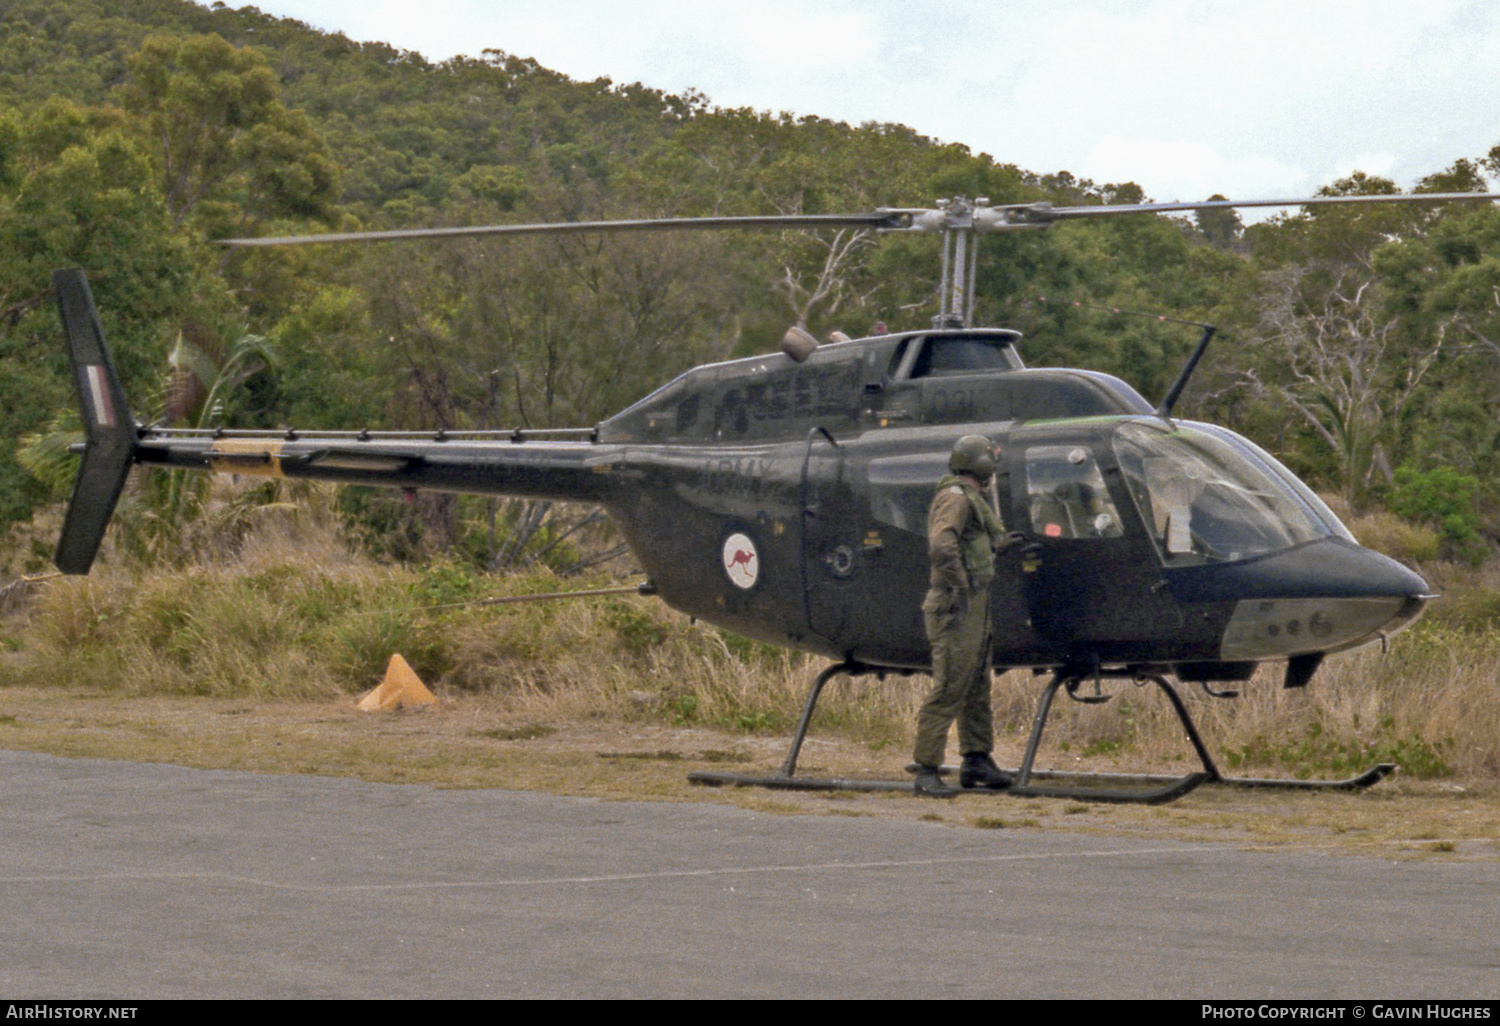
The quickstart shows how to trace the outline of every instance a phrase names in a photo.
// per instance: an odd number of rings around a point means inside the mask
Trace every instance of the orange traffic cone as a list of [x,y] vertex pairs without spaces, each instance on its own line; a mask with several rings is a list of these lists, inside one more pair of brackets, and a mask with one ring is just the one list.
[[357,707],[364,711],[393,711],[408,707],[417,707],[436,704],[436,697],[424,684],[400,654],[392,654],[386,674],[381,684],[361,698]]

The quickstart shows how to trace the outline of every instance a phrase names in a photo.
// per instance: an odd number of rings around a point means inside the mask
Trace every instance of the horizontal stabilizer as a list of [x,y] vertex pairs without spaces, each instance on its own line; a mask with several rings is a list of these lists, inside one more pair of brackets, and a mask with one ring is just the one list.
[[58,568],[66,574],[86,574],[93,562],[135,456],[138,429],[111,360],[84,271],[74,268],[55,271],[53,277],[86,437],[86,446],[54,559]]

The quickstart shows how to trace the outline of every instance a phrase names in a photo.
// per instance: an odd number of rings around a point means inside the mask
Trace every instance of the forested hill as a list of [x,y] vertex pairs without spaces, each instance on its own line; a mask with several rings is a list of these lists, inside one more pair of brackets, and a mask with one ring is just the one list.
[[[436,64],[379,42],[356,42],[256,11],[167,0],[0,0],[0,504],[0,523],[16,522],[67,485],[47,446],[66,426],[70,401],[56,318],[46,300],[48,271],[72,263],[88,269],[138,414],[195,423],[491,426],[592,424],[695,362],[772,348],[789,322],[860,335],[878,320],[898,329],[925,325],[933,313],[937,250],[933,239],[792,233],[433,243],[227,255],[211,241],[229,235],[547,219],[864,210],[957,195],[1073,203],[1142,199],[1135,185],[1087,183],[1059,169],[1028,170],[906,129],[713,107],[708,98],[603,81],[577,82],[499,49]],[[1324,488],[1443,524],[1449,550],[1477,558],[1500,525],[1483,519],[1500,476],[1500,221],[1493,209],[1326,211],[1242,230],[1236,218],[1124,218],[985,240],[979,271],[980,318],[1024,330],[1031,364],[1079,363],[1117,373],[1158,397],[1194,340],[1193,330],[1140,313],[1219,323],[1222,337],[1182,410],[1244,430]],[[1500,159],[1497,151],[1459,155],[1416,188],[1478,189]],[[1396,184],[1355,175],[1339,191],[1394,192]]]

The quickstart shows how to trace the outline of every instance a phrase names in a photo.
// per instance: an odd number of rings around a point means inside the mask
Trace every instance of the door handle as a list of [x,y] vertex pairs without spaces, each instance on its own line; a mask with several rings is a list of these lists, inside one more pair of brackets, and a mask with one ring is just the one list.
[[1040,569],[1042,564],[1042,545],[1034,542],[1024,547],[1021,551],[1021,572],[1026,573],[1034,573]]

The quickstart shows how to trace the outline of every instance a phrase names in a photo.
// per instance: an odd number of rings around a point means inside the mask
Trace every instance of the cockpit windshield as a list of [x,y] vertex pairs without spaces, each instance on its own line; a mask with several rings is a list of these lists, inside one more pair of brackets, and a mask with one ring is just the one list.
[[1270,456],[1233,433],[1206,425],[1178,423],[1174,429],[1157,423],[1133,422],[1122,425],[1113,438],[1119,465],[1144,522],[1169,567],[1247,559],[1327,536],[1351,537],[1327,506]]

